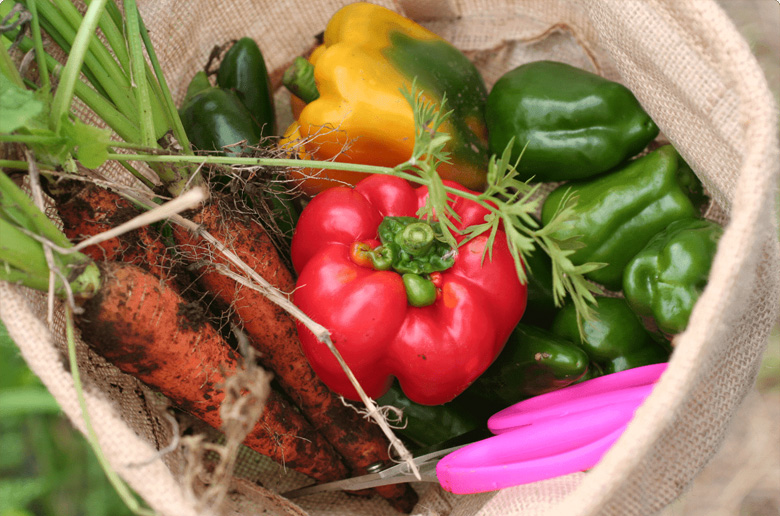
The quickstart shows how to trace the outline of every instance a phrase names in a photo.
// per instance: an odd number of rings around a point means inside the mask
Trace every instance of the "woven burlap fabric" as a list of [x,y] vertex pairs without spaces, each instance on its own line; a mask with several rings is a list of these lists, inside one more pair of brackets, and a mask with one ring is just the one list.
[[[752,386],[770,329],[777,320],[780,303],[780,251],[777,221],[777,187],[780,174],[777,110],[765,80],[748,47],[720,8],[711,0],[496,1],[412,0],[383,4],[411,16],[463,49],[479,67],[489,85],[516,64],[550,57],[590,69],[627,85],[701,178],[715,201],[711,216],[727,224],[707,287],[693,314],[687,331],[678,337],[670,367],[617,444],[594,470],[482,495],[453,496],[432,485],[419,485],[421,499],[415,514],[448,514],[453,516],[535,514],[602,515],[654,514],[678,496],[715,453],[739,404]],[[148,0],[140,6],[176,99],[180,99],[192,74],[203,65],[213,46],[246,35],[257,39],[275,78],[294,57],[309,50],[331,16],[344,2],[332,0],[273,2]],[[160,413],[161,400],[132,379],[121,374],[79,343],[79,364],[86,386],[87,405],[103,448],[111,464],[152,507],[163,515],[195,515],[195,506],[181,486],[182,458],[175,452],[150,461],[176,434]],[[0,315],[33,371],[40,376],[79,430],[85,430],[73,383],[63,358],[63,326],[60,312],[51,331],[47,328],[45,298],[2,283]],[[241,516],[266,512],[275,514],[395,514],[383,501],[350,498],[337,493],[310,497],[289,505],[272,494],[307,481],[248,455],[239,465],[241,477],[261,481],[268,491],[237,481],[230,512]],[[277,93],[281,126],[289,119],[284,92]]]

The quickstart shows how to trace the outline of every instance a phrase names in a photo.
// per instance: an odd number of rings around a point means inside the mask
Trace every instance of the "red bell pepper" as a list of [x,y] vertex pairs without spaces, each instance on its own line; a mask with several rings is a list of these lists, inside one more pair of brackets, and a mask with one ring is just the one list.
[[[488,238],[484,233],[453,249],[437,238],[439,224],[416,219],[419,208],[426,203],[427,187],[414,188],[405,181],[392,176],[372,175],[352,187],[335,187],[317,195],[303,210],[292,243],[292,262],[299,275],[293,300],[306,314],[329,330],[334,344],[368,395],[377,399],[390,388],[394,375],[408,398],[420,404],[434,405],[447,402],[462,392],[495,360],[526,308],[526,286],[520,282],[503,232],[499,230],[491,250],[485,254]],[[298,330],[303,350],[315,371],[331,389],[349,399],[358,400],[358,394],[328,348],[316,339],[311,331],[299,323]],[[451,194],[449,203],[460,218],[455,225],[460,228],[482,223],[488,211],[475,202]],[[453,182],[446,185],[466,190]],[[459,243],[465,238],[456,234]]]

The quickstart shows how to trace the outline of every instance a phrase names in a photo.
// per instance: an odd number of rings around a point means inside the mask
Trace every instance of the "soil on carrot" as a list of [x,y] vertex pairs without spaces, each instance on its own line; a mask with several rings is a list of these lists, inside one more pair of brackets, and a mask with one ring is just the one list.
[[[141,211],[129,201],[114,191],[92,184],[80,184],[66,184],[61,197],[54,198],[57,205],[57,211],[62,222],[65,233],[72,242],[77,243],[116,227],[140,215]],[[166,251],[162,235],[156,226],[144,226],[85,248],[83,252],[96,261],[120,261],[136,265],[163,278],[169,279],[175,282],[181,287],[182,272],[178,270],[173,254]],[[67,201],[62,201],[67,196]]]
[[183,302],[178,305],[178,313],[180,326],[195,332],[199,331],[201,327],[208,322],[210,318],[199,303],[194,301],[190,301],[186,302]]
[[[289,209],[298,209],[303,201],[292,182],[286,182],[283,169],[268,167],[204,167],[202,173],[209,180],[213,203],[218,204],[222,215],[216,218],[217,225],[228,226],[223,242],[229,248],[246,250],[260,262],[277,263],[264,278],[288,294],[294,289],[294,275],[289,257],[289,249],[292,227],[279,224],[279,201],[284,201]],[[173,238],[167,240],[155,227],[143,234],[134,232],[106,242],[94,257],[98,261],[106,260],[109,251],[125,257],[141,249],[140,259],[122,260],[143,267],[156,256],[167,256],[166,269],[158,269],[159,287],[176,281],[179,286],[176,290],[184,300],[175,304],[176,321],[170,329],[173,333],[186,335],[199,332],[204,326],[214,326],[227,342],[234,328],[243,328],[245,319],[233,317],[235,307],[250,289],[242,286],[231,288],[226,299],[217,300],[214,290],[206,291],[199,285],[203,267],[219,267],[224,261],[205,240],[193,238],[191,244],[196,249],[195,258]],[[334,434],[327,427],[338,427],[332,422],[345,420],[345,410],[359,420],[363,418],[337,400],[314,406],[321,414],[308,435],[305,427],[296,427],[293,433],[260,434],[253,430],[248,441],[275,442],[278,448],[291,450],[302,441],[315,442],[324,434],[348,459],[345,466],[357,474],[363,473],[367,463],[387,459],[387,442],[377,425],[363,421],[348,425],[349,431]],[[158,369],[159,356],[147,356],[142,347],[131,352],[122,346],[114,337],[134,330],[121,323],[105,322],[81,329],[86,340],[102,342],[109,361],[133,365],[121,370],[143,377],[158,376],[164,367]],[[98,232],[113,228],[138,215],[139,211],[122,198],[103,198],[97,206],[80,197],[81,192],[67,200],[71,208],[69,224],[82,239],[85,232],[80,229],[84,222],[99,228]],[[416,493],[407,486],[391,486],[376,491],[402,512],[409,512],[416,502]],[[310,453],[298,456],[291,453],[283,456],[286,468],[310,468],[323,475],[334,467],[314,462],[314,455]],[[281,309],[266,322],[284,329],[278,334],[286,342],[297,341],[297,331],[288,314]],[[177,400],[180,409],[191,412],[232,410],[230,406],[220,405],[219,400],[202,399],[196,406],[184,400]],[[247,221],[266,236],[263,242],[255,242],[250,234],[240,237],[231,233],[230,219]],[[270,410],[280,403],[276,392],[264,419],[272,426],[289,428],[288,413]],[[207,378],[197,384],[211,392],[222,388]],[[244,349],[228,341],[231,360],[244,353]],[[97,309],[91,309],[89,302],[83,318],[99,320]],[[117,299],[116,306],[123,312],[130,308],[127,300]],[[268,157],[269,150],[259,148],[256,154]],[[151,240],[160,245],[149,254]],[[229,380],[235,371],[221,371]],[[186,218],[197,220],[195,211]],[[128,321],[143,326],[146,321]],[[299,396],[292,396],[294,402],[301,403]],[[294,366],[285,366],[285,370],[296,370]],[[257,357],[262,364],[267,357]],[[86,189],[96,189],[95,185],[88,185]],[[195,350],[199,345],[193,341],[192,346]]]

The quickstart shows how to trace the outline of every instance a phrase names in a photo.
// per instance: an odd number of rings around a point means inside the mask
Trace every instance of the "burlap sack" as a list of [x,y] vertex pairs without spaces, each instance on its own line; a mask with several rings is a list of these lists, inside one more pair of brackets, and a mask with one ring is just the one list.
[[[727,224],[706,289],[696,307],[686,332],[680,335],[668,370],[624,434],[598,466],[591,471],[480,495],[454,496],[429,483],[417,486],[422,498],[414,514],[459,516],[524,514],[620,515],[657,513],[679,495],[715,453],[739,404],[752,386],[770,329],[777,320],[780,297],[780,253],[778,245],[777,190],[780,165],[776,108],[758,64],[728,18],[712,0],[606,0],[570,1],[401,0],[381,3],[414,18],[463,49],[477,63],[489,86],[504,72],[521,63],[542,58],[554,58],[596,71],[627,84],[706,185],[715,203],[709,215]],[[174,93],[179,100],[193,71],[202,66],[213,45],[246,35],[257,39],[276,78],[292,58],[308,50],[342,0],[275,1],[147,0],[140,6]],[[79,343],[78,361],[86,386],[86,403],[107,460],[153,509],[166,516],[198,514],[196,502],[183,487],[184,462],[179,452],[157,453],[174,441],[178,432],[161,414],[159,397],[118,371]],[[30,366],[54,395],[76,427],[86,431],[72,378],[63,364],[63,327],[61,315],[47,328],[45,298],[9,284],[0,284],[0,315]],[[241,457],[230,495],[228,514],[395,514],[383,500],[348,497],[339,493],[317,495],[290,503],[274,494],[308,481],[248,452]],[[283,92],[278,92],[281,128],[289,120]]]

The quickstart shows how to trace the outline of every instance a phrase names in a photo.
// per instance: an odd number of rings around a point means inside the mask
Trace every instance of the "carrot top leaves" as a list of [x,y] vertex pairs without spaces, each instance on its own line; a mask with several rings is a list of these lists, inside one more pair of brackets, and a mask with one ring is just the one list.
[[65,252],[64,250],[72,246],[65,236],[16,184],[4,173],[0,170],[0,226],[3,236],[3,243],[0,247],[0,280],[16,282],[41,290],[47,290],[51,284],[55,293],[61,296],[68,296],[71,292],[76,296],[89,297],[97,292],[101,282],[99,270],[89,257],[77,252]]

